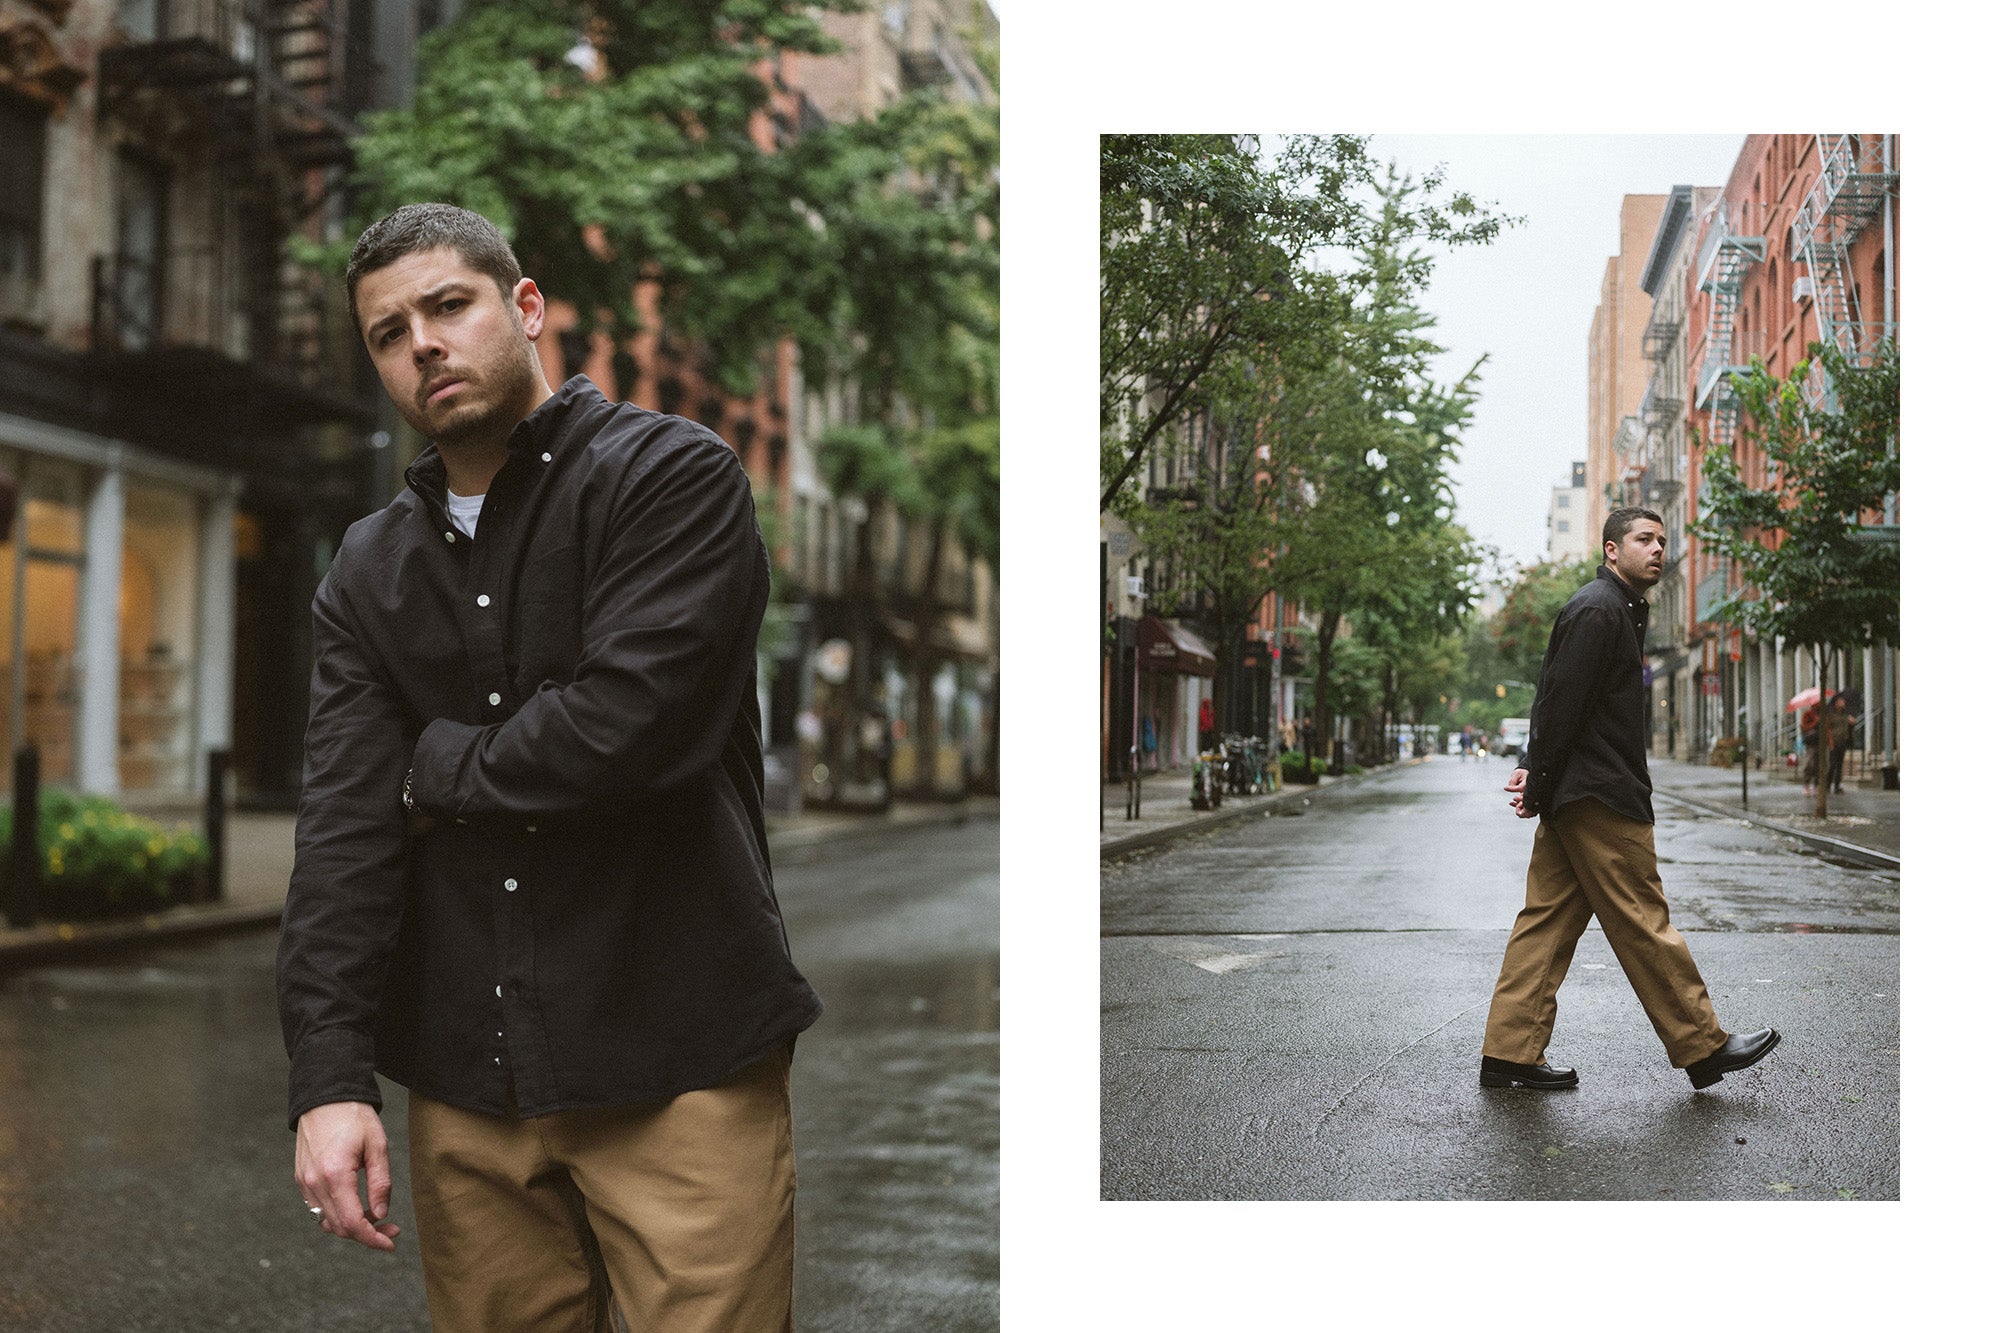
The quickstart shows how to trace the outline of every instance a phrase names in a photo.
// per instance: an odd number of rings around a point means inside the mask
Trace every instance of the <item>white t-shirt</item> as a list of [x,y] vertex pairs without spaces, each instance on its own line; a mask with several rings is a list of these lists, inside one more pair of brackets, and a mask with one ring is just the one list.
[[470,537],[476,537],[476,526],[484,501],[484,494],[466,497],[447,490],[448,504],[454,525]]

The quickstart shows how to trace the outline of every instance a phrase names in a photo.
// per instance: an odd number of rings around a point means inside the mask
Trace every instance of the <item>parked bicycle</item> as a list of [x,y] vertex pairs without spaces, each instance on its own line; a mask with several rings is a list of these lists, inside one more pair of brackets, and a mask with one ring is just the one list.
[[1206,810],[1221,808],[1223,793],[1223,774],[1224,756],[1218,752],[1203,752],[1196,755],[1193,768],[1190,802],[1193,809]]

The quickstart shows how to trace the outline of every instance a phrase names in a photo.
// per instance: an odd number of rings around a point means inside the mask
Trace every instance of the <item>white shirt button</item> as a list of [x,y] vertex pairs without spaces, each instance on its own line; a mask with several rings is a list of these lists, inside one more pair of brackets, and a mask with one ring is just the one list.
[[444,534],[445,540],[449,543],[455,543],[456,537],[455,532],[448,531]]
[[496,984],[495,993],[497,998],[502,995],[502,988]]
[[501,703],[501,696],[498,692],[489,694],[488,703],[496,706]]
[[496,1056],[493,1063],[498,1064],[502,1063],[501,1057]]
[[504,886],[507,892],[514,892],[518,887],[517,880],[510,878],[505,881]]
[[537,826],[529,825],[525,827],[528,833],[533,833],[537,832]]
[[552,461],[552,453],[544,452],[541,456],[542,461],[548,462]]
[[490,605],[490,596],[482,594],[477,597],[477,605],[483,608]]

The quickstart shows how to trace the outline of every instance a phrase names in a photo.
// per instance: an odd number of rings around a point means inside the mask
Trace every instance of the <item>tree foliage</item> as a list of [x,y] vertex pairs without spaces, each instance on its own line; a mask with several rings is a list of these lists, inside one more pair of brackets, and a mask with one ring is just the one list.
[[[1900,566],[1897,532],[1869,521],[1901,486],[1898,454],[1900,399],[1898,351],[1889,343],[1868,368],[1849,366],[1834,347],[1815,343],[1808,352],[1821,360],[1833,391],[1826,405],[1814,407],[1804,391],[1810,363],[1802,362],[1782,381],[1758,366],[1749,375],[1732,377],[1742,405],[1742,445],[1763,454],[1770,485],[1760,488],[1747,483],[1730,448],[1711,443],[1704,449],[1697,536],[1711,551],[1733,562],[1741,577],[1713,613],[1716,619],[1745,627],[1763,639],[1812,646],[1822,690],[1835,652],[1899,638]],[[1825,783],[1818,793],[1818,814],[1826,815]]]
[[1490,627],[1500,667],[1514,679],[1531,684],[1539,681],[1543,659],[1556,616],[1570,598],[1595,577],[1596,563],[1585,559],[1540,561],[1517,572]]
[[[1101,507],[1127,513],[1138,498],[1130,483],[1168,426],[1208,405],[1212,376],[1239,357],[1267,355],[1272,346],[1310,339],[1321,341],[1365,378],[1387,385],[1420,365],[1423,351],[1412,342],[1356,340],[1354,310],[1374,275],[1322,264],[1328,254],[1358,255],[1369,248],[1379,217],[1366,195],[1380,173],[1360,135],[1284,136],[1268,158],[1258,135],[1104,135],[1100,156],[1100,367]],[[1450,245],[1490,241],[1504,223],[1462,192],[1434,203],[1443,178],[1435,172],[1418,183],[1408,209],[1416,231],[1430,241]],[[1406,277],[1418,289],[1428,280],[1428,258],[1417,256]]]

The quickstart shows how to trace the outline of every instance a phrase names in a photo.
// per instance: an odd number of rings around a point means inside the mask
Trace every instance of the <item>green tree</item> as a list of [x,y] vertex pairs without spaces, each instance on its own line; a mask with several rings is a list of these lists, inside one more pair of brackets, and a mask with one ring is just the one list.
[[1501,608],[1492,620],[1492,633],[1499,664],[1507,676],[1532,684],[1538,682],[1549,638],[1556,616],[1571,597],[1595,577],[1595,562],[1573,559],[1560,561],[1544,560],[1520,569],[1511,582]]
[[[1749,376],[1733,377],[1742,404],[1742,444],[1765,454],[1769,487],[1747,485],[1730,448],[1710,443],[1703,451],[1700,518],[1693,527],[1699,540],[1737,566],[1739,583],[1717,608],[1715,618],[1747,628],[1761,638],[1811,646],[1822,698],[1834,654],[1880,640],[1895,644],[1899,636],[1900,562],[1897,530],[1863,521],[1883,511],[1901,483],[1898,454],[1900,400],[1898,351],[1889,343],[1867,368],[1850,366],[1832,346],[1814,343],[1808,354],[1821,360],[1833,391],[1827,407],[1813,407],[1803,391],[1810,364],[1803,361],[1782,381],[1757,366]],[[1819,728],[1815,770],[1824,773],[1827,727]],[[1819,783],[1815,813],[1826,817],[1826,782]]]
[[[1141,500],[1133,483],[1149,453],[1168,427],[1203,409],[1211,396],[1210,377],[1244,357],[1268,357],[1275,346],[1311,340],[1338,350],[1364,376],[1392,380],[1410,365],[1411,348],[1353,338],[1353,308],[1371,275],[1321,263],[1326,255],[1366,251],[1378,222],[1365,201],[1378,172],[1360,135],[1283,136],[1270,154],[1256,135],[1104,135],[1100,152],[1100,418],[1102,507],[1126,514]],[[1436,204],[1443,176],[1434,172],[1415,187],[1423,196],[1408,208],[1414,226],[1429,240],[1447,245],[1491,241],[1503,223],[1462,192]],[[1415,258],[1408,277],[1419,287],[1428,279],[1428,258]]]
[[[527,273],[579,309],[583,332],[608,331],[622,341],[639,327],[633,295],[643,281],[658,284],[667,331],[702,349],[721,384],[739,395],[753,390],[765,349],[793,334],[808,354],[833,345],[838,328],[832,290],[843,237],[813,223],[812,185],[842,153],[847,127],[827,125],[768,152],[756,135],[772,94],[758,66],[785,51],[822,55],[836,50],[806,0],[692,0],[668,5],[636,0],[471,0],[460,19],[429,34],[418,49],[420,76],[410,107],[371,113],[355,146],[357,198],[351,230],[410,201],[450,201],[483,213],[510,237]],[[617,389],[627,392],[635,368],[620,349]],[[592,49],[603,57],[602,78],[585,72]]]

